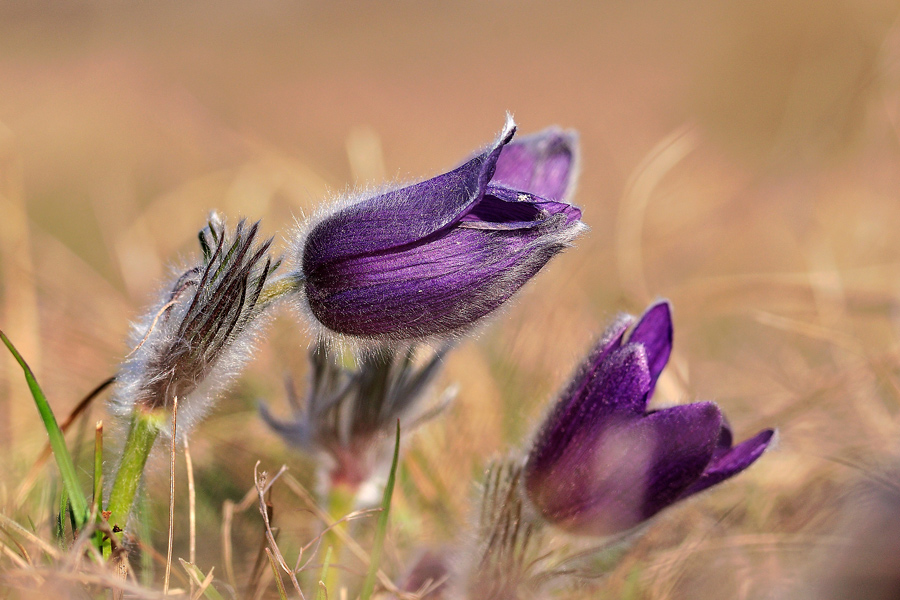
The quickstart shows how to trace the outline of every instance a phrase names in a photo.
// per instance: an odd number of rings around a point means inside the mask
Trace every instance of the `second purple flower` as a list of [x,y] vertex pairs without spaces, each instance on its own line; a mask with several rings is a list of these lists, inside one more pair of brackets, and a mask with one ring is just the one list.
[[299,277],[304,280],[306,301],[314,317],[330,331],[357,337],[400,340],[442,335],[462,330],[501,306],[582,230],[581,211],[566,202],[573,186],[577,148],[575,136],[552,128],[514,143],[515,126],[510,119],[495,144],[454,170],[416,184],[369,197],[334,212],[316,224],[302,243]]
[[[535,440],[524,469],[524,486],[530,502],[547,521],[576,534],[603,536],[627,531],[669,506],[736,475],[754,463],[770,445],[775,431],[769,428],[734,446],[732,431],[718,407],[710,401],[649,410],[647,404],[671,352],[673,330],[669,303],[663,301],[650,307],[636,324],[631,317],[622,318],[611,326],[581,368],[546,419]],[[629,337],[625,334],[633,323]]]

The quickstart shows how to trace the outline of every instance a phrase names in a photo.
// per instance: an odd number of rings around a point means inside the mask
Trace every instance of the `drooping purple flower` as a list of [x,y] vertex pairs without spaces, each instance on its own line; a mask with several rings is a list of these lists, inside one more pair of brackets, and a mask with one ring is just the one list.
[[366,198],[332,213],[316,224],[302,242],[299,278],[304,280],[306,302],[314,317],[329,330],[350,336],[396,340],[421,338],[460,331],[502,305],[583,229],[580,210],[566,202],[574,179],[575,136],[552,129],[513,143],[515,126],[510,119],[497,141],[489,148],[451,171],[425,181]]
[[624,316],[611,326],[576,375],[544,423],[527,458],[524,477],[525,490],[532,504],[547,520],[573,533],[601,536],[627,531],[670,505],[739,473],[759,458],[771,442],[775,431],[768,429],[733,447],[732,431],[717,406],[709,401],[650,411],[646,406],[672,348],[672,323],[669,303],[661,302],[650,307],[632,329],[626,341],[624,335],[635,319]]

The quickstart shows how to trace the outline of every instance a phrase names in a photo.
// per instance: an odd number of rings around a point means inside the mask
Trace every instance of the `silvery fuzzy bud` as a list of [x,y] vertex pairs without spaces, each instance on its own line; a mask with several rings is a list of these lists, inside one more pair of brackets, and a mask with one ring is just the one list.
[[149,412],[171,407],[174,399],[178,397],[178,434],[184,434],[209,411],[217,396],[233,378],[252,355],[254,340],[269,303],[262,291],[275,266],[268,252],[272,240],[258,241],[258,222],[248,226],[242,219],[234,229],[229,229],[217,214],[213,212],[206,227],[199,234],[202,256],[196,265],[184,271],[166,286],[154,306],[133,326],[129,344],[134,349],[121,365],[111,406],[115,414],[126,416],[137,410]]

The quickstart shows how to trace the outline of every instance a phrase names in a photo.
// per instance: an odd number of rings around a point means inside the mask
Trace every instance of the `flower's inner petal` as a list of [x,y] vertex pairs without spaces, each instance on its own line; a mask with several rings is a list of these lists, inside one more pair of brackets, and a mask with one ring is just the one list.
[[673,335],[673,327],[671,315],[671,307],[667,301],[662,301],[648,308],[635,327],[629,339],[629,343],[641,343],[646,350],[652,379],[650,395],[671,354]]
[[452,171],[413,185],[363,200],[336,212],[315,226],[310,233],[304,246],[303,267],[305,275],[331,262],[349,257],[380,252],[413,243],[452,225],[481,199],[494,172],[496,162],[503,147],[510,142],[515,132],[515,125],[509,121],[497,142],[490,148]]
[[486,225],[522,224],[526,226],[530,226],[548,213],[542,211],[535,203],[528,201],[532,198],[526,194],[522,194],[518,201],[506,201],[494,195],[486,195],[467,213],[460,219],[460,225],[464,226],[480,222]]
[[700,478],[690,486],[681,494],[682,498],[695,494],[727,479],[747,468],[760,457],[770,444],[774,436],[774,430],[767,429],[720,455],[718,453],[711,463],[705,470]]
[[645,443],[654,445],[655,449],[645,485],[643,516],[648,518],[678,499],[687,488],[698,480],[711,461],[721,430],[722,416],[716,404],[707,402],[678,406],[653,412],[635,426],[635,434],[645,439]]
[[732,450],[733,440],[733,434],[729,423],[725,415],[722,415],[722,425],[717,443],[712,460],[713,463]]
[[544,199],[525,192],[492,184],[488,186],[485,195],[464,214],[458,223],[459,227],[474,229],[499,230],[527,229],[540,225],[555,215],[562,214],[566,216],[567,225],[571,225],[581,217],[581,211],[577,207]]
[[523,190],[554,201],[564,200],[571,191],[577,142],[577,137],[574,133],[562,131],[556,128],[550,128],[536,134],[520,138],[505,147],[500,155],[492,182],[503,184],[512,188]]

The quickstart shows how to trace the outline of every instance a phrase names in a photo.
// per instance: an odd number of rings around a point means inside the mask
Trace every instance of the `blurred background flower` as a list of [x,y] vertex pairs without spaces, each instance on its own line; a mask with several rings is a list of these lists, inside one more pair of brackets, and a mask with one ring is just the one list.
[[671,310],[668,302],[659,302],[649,307],[625,338],[626,328],[634,318],[621,316],[605,333],[551,409],[528,452],[523,479],[527,497],[546,520],[576,535],[608,536],[629,531],[668,506],[719,483],[746,469],[764,453],[775,433],[770,428],[733,447],[732,431],[718,407],[709,401],[662,408],[648,406],[656,383],[671,354],[673,333]]
[[326,491],[335,486],[345,486],[355,496],[364,485],[371,484],[361,501],[368,504],[380,499],[380,487],[372,481],[373,477],[383,482],[387,476],[393,452],[394,434],[399,419],[402,431],[409,435],[420,425],[440,414],[452,399],[453,391],[448,390],[429,403],[431,385],[440,368],[447,350],[418,352],[414,344],[400,350],[386,347],[359,352],[347,359],[351,366],[345,366],[343,356],[320,341],[310,351],[310,379],[304,401],[298,398],[292,380],[287,381],[287,396],[292,409],[293,421],[276,418],[265,403],[260,404],[260,413],[265,422],[289,444],[318,457],[322,486]]

